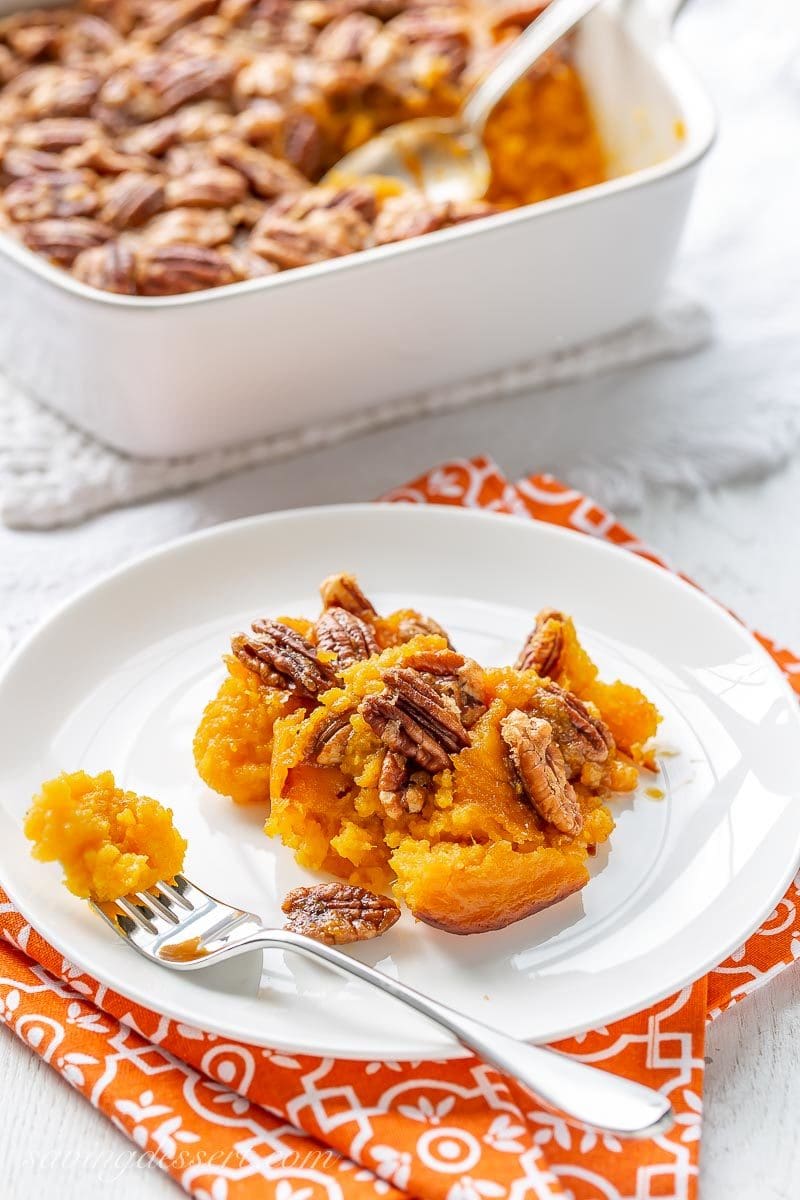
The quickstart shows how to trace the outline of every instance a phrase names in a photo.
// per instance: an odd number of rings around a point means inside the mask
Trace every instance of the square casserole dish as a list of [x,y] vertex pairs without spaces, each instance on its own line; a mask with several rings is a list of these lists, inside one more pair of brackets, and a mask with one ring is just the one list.
[[[600,185],[432,234],[273,276],[198,293],[160,298],[127,297],[90,289],[7,236],[0,233],[0,362],[11,377],[69,420],[122,452],[141,457],[180,456],[326,426],[427,390],[463,382],[623,328],[645,317],[656,305],[678,245],[701,160],[714,140],[714,112],[669,36],[675,0],[638,0],[595,11],[578,29],[574,55],[610,160],[610,179]],[[0,0],[0,12],[20,11],[20,0]]]

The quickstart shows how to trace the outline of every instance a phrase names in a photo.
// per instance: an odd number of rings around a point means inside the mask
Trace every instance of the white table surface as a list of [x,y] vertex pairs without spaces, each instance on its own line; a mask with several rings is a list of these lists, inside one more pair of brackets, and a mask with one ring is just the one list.
[[[537,468],[569,473],[570,466],[592,457],[579,408],[589,402],[619,429],[622,447],[643,413],[674,411],[677,399],[708,409],[710,421],[725,421],[730,397],[743,398],[766,417],[773,408],[785,412],[785,470],[704,496],[654,493],[629,520],[638,532],[749,622],[789,645],[800,647],[800,561],[798,531],[800,463],[795,453],[800,425],[800,237],[798,233],[800,105],[800,19],[795,0],[695,0],[679,29],[679,40],[698,63],[722,111],[723,133],[706,172],[675,277],[714,308],[717,325],[715,345],[691,359],[642,367],[622,376],[429,419],[204,487],[192,494],[101,517],[81,527],[42,535],[0,531],[0,619],[16,637],[67,593],[138,552],[182,533],[238,516],[298,504],[369,498],[448,456],[489,452],[511,476]],[[800,968],[795,967],[714,1023],[708,1035],[701,1173],[703,1200],[793,1200],[800,1195]],[[71,1200],[144,1200],[178,1196],[176,1186],[159,1171],[131,1162],[130,1144],[7,1030],[0,1026],[0,1156],[3,1200],[25,1200],[41,1191]]]

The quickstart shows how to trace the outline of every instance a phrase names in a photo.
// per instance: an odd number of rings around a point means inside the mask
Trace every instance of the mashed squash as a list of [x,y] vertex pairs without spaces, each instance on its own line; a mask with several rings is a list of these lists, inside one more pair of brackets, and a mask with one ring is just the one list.
[[58,861],[63,867],[65,884],[76,896],[109,902],[130,893],[147,889],[159,880],[170,880],[181,871],[187,844],[172,824],[172,812],[154,799],[117,788],[111,771],[92,776],[81,771],[70,774],[63,774],[43,784],[26,817],[24,831],[33,844],[33,856],[43,862]]

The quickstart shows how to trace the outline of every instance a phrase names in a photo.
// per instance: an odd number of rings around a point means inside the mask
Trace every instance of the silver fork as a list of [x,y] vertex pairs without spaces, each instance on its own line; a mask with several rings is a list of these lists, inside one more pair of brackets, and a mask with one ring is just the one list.
[[284,928],[266,928],[258,916],[217,900],[180,874],[170,883],[159,882],[150,891],[133,894],[114,902],[92,905],[113,930],[148,960],[176,970],[195,970],[254,949],[274,948],[295,951],[370,984],[431,1019],[486,1062],[517,1081],[544,1106],[575,1122],[624,1137],[650,1138],[667,1131],[675,1121],[671,1104],[660,1092],[577,1061],[557,1052],[525,1043],[449,1007],[351,957],[337,949]]

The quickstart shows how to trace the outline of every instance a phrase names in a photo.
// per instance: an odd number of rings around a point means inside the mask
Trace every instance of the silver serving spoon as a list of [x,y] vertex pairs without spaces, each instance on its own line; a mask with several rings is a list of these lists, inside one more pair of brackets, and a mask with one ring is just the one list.
[[110,903],[91,905],[116,933],[144,957],[161,966],[181,970],[201,969],[249,951],[271,948],[297,952],[317,960],[342,973],[360,979],[419,1012],[452,1034],[461,1044],[515,1080],[545,1106],[563,1114],[567,1119],[628,1138],[651,1138],[667,1131],[675,1121],[668,1096],[636,1082],[614,1075],[554,1051],[523,1042],[455,1010],[331,946],[286,929],[266,928],[258,916],[219,901],[180,874],[171,883],[160,882],[148,891],[133,894]]
[[452,118],[419,118],[392,126],[342,158],[325,176],[324,184],[372,176],[390,177],[421,190],[431,199],[437,201],[471,201],[483,197],[490,183],[490,163],[482,141],[485,124],[494,107],[536,61],[598,4],[601,0],[552,0],[548,6],[509,47],[486,78],[472,90],[464,102],[458,115]]

